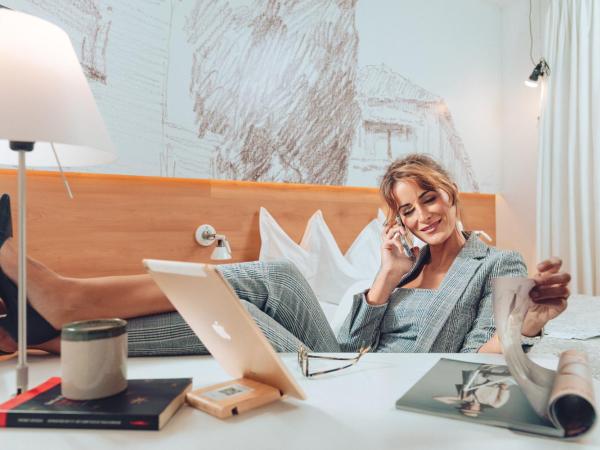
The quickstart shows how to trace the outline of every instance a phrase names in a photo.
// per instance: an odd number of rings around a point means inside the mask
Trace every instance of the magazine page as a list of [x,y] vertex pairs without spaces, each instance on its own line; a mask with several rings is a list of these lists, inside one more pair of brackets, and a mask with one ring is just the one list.
[[562,431],[556,428],[548,418],[538,415],[512,377],[506,365],[478,363],[442,358],[407,392],[396,403],[396,408],[402,410],[430,414],[463,421],[507,428],[514,430],[556,437],[563,437]]
[[590,430],[594,423],[596,415],[591,371],[585,354],[572,350],[563,353],[560,358],[557,371],[549,370],[531,361],[521,347],[521,331],[524,319],[532,302],[528,293],[534,285],[534,280],[523,278],[499,278],[494,281],[494,315],[498,334],[500,338],[506,362],[511,374],[520,387],[533,408],[540,417],[546,417],[568,437],[578,436]]
[[552,422],[561,426],[565,431],[566,436],[577,436],[588,431],[593,426],[596,416],[592,376],[587,355],[582,352],[574,350],[567,350],[560,355],[557,373],[553,387],[550,395],[548,407],[548,415]]

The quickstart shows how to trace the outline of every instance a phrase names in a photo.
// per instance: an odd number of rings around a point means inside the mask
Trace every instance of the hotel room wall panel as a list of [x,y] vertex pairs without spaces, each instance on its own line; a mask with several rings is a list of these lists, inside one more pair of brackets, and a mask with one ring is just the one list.
[[[194,234],[196,227],[207,222],[230,239],[234,257],[230,262],[254,260],[258,258],[260,247],[259,224],[259,208],[265,206],[290,237],[299,243],[309,217],[320,208],[342,251],[346,251],[363,227],[375,217],[381,202],[376,189],[366,188],[207,180],[88,174],[68,174],[75,197],[74,201],[68,199],[59,175],[53,172],[30,171],[28,175],[28,253],[62,274],[80,277],[139,273],[143,271],[141,258],[158,258],[208,262],[214,246],[204,248],[195,243]],[[495,196],[487,194],[461,194],[464,221],[466,229],[483,229],[495,238]],[[16,230],[17,195],[15,170],[0,170],[0,191],[11,194],[14,226]]]

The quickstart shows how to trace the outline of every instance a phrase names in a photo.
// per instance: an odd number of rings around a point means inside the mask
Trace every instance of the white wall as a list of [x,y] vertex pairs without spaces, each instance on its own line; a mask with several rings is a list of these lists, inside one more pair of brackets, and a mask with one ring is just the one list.
[[[502,3],[502,53],[501,73],[502,77],[502,124],[501,157],[503,175],[497,209],[497,246],[517,250],[522,253],[531,273],[535,272],[536,254],[536,191],[537,169],[538,121],[541,88],[528,88],[523,82],[533,69],[529,54],[529,2],[524,0],[507,0]],[[540,0],[533,0],[533,11],[532,16],[534,43],[533,58],[537,62],[541,56],[540,28],[542,11]]]
[[502,177],[501,126],[501,52],[502,48],[501,25],[501,10],[497,3],[489,0],[360,0],[357,6],[357,26],[360,37],[358,66],[374,65],[383,63],[422,87],[444,99],[452,116],[458,132],[470,157],[482,192],[495,192],[500,188]]
[[[525,0],[462,0],[456,1],[430,0],[418,2],[410,0],[379,0],[375,3],[358,2],[357,25],[360,32],[359,65],[368,65],[381,61],[446,100],[479,177],[482,191],[499,193],[497,212],[497,247],[520,251],[532,273],[535,266],[537,150],[540,89],[527,88],[523,82],[533,69],[529,54],[529,2]],[[536,63],[541,56],[540,26],[543,14],[543,0],[533,0],[532,18],[534,39],[533,56]]]

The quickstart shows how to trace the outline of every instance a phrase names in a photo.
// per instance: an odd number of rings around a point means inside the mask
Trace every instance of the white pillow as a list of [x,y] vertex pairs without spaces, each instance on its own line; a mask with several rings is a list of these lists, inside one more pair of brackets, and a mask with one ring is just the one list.
[[348,249],[345,255],[346,260],[356,269],[362,274],[362,279],[374,280],[380,266],[381,260],[381,250],[383,226],[385,219],[384,213],[379,208],[378,216],[366,225]]
[[363,275],[358,268],[352,266],[341,252],[335,239],[325,221],[322,213],[319,209],[309,220],[304,235],[299,245],[310,254],[314,259],[316,271],[313,278],[309,282],[320,301],[336,304],[340,302],[349,285],[353,284],[357,280],[362,279]]
[[311,255],[299,245],[295,243],[279,225],[266,209],[261,206],[259,216],[259,229],[261,240],[261,244],[259,260],[269,262],[285,259],[293,263],[307,280],[314,279],[316,272],[317,265],[316,260],[316,255]]
[[[296,244],[279,225],[265,208],[261,208],[259,218],[261,241],[261,249],[259,259],[263,261],[271,261],[286,259],[292,262],[307,280],[315,293],[319,301],[334,304],[339,304],[349,287],[357,281],[365,280],[370,285],[379,267],[379,255],[380,238],[376,236],[381,233],[374,223],[369,224],[359,235],[347,253],[352,261],[358,264],[356,268],[342,253],[325,221],[321,211],[317,211],[309,220],[302,239],[300,245]],[[368,254],[369,261],[378,261],[373,264],[360,260]],[[380,216],[377,223],[383,222]]]

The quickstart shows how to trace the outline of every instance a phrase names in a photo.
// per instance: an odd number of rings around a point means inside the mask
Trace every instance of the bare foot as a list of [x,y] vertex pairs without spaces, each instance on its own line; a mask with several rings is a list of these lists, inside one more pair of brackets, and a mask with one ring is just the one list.
[[[27,257],[27,297],[33,308],[41,314],[55,329],[60,330],[65,323],[72,321],[69,313],[75,308],[69,300],[74,297],[70,279],[60,276],[38,261]],[[15,243],[13,238],[8,238],[0,249],[0,267],[13,282],[17,283],[18,277],[18,255]]]
[[[0,351],[7,353],[12,353],[16,352],[18,348],[16,343],[8,334],[4,329],[0,327]],[[28,347],[30,348],[42,350],[51,353],[60,354],[60,337],[57,337],[47,342],[39,345]]]
[[60,336],[56,336],[58,337],[51,339],[51,340],[39,345],[34,346],[33,348],[46,351],[47,352],[56,354],[60,354],[60,345],[61,341]]

